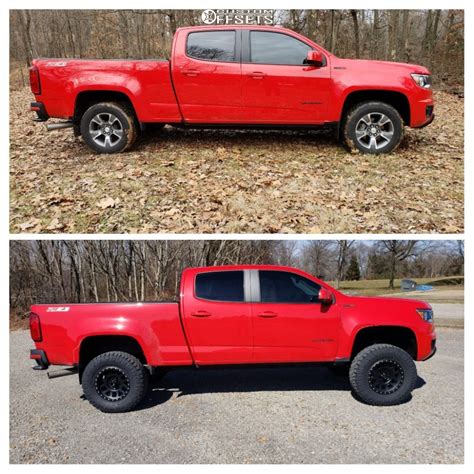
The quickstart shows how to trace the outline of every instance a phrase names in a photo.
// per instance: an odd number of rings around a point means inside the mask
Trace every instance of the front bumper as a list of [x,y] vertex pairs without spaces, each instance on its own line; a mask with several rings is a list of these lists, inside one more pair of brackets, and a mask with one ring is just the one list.
[[45,351],[37,349],[34,349],[30,350],[30,359],[34,359],[36,361],[37,365],[32,368],[35,370],[46,370],[49,366],[50,365],[46,355]]
[[429,355],[422,360],[425,361],[433,357],[435,354],[437,350],[436,343],[436,338],[433,338],[431,342],[431,349]]
[[428,120],[423,124],[417,127],[418,128],[423,128],[429,125],[434,121],[435,115],[433,112],[432,114]]
[[434,118],[434,106],[435,106],[431,91],[425,91],[421,92],[424,96],[410,101],[410,128],[422,128],[427,126],[433,122]]

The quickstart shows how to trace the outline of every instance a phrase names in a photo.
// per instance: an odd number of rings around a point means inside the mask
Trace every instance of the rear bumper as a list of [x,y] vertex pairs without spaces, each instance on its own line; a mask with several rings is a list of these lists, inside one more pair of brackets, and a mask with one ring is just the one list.
[[30,359],[34,359],[35,360],[37,364],[33,369],[38,370],[46,370],[49,366],[50,365],[46,355],[45,351],[37,349],[34,349],[30,350]]
[[50,118],[46,111],[46,109],[43,103],[41,102],[32,102],[30,105],[30,110],[36,112],[37,116],[37,118],[33,120],[35,121],[42,122],[46,121]]

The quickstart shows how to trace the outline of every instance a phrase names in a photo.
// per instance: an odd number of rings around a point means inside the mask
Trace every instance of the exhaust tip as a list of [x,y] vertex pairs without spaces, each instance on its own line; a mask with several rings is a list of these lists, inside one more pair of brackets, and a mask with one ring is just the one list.
[[45,126],[47,131],[49,132],[58,130],[62,129],[71,128],[75,125],[74,124],[72,121],[68,121],[66,122],[62,122],[50,124],[46,124]]
[[48,372],[47,373],[48,379],[51,379],[65,376],[72,375],[78,373],[78,368],[76,367],[71,367],[69,368],[61,369]]

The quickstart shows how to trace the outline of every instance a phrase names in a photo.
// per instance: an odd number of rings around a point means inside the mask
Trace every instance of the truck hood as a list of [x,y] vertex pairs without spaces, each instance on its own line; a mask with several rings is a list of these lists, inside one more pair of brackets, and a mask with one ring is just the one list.
[[354,59],[349,59],[333,58],[332,67],[342,68],[343,67],[368,70],[367,69],[375,68],[379,71],[383,69],[392,70],[397,70],[409,74],[413,73],[424,74],[430,74],[430,71],[425,67],[420,65],[387,61]]
[[414,299],[393,297],[387,296],[371,297],[357,296],[350,296],[349,298],[350,302],[359,305],[375,305],[381,308],[386,307],[392,307],[396,305],[398,307],[401,305],[415,309],[431,309],[431,306],[427,303],[421,300]]
[[389,325],[413,327],[423,322],[415,310],[420,309],[432,309],[428,303],[418,300],[403,298],[381,297],[347,296],[342,303],[343,314],[347,318],[363,324],[361,325]]

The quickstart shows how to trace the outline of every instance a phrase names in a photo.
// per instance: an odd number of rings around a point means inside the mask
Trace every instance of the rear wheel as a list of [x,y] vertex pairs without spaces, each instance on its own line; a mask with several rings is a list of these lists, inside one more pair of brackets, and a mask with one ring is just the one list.
[[145,397],[148,387],[148,372],[140,361],[135,357],[125,352],[114,351],[102,354],[91,360],[85,368],[82,378],[82,384],[85,396],[93,406],[104,412],[116,413],[129,411],[136,407]]
[[375,154],[388,153],[396,149],[399,145],[403,136],[403,121],[400,115],[396,109],[389,105],[381,102],[366,102],[358,104],[349,111],[343,123],[342,130],[343,138],[345,143],[349,148],[358,150],[363,153]]
[[137,127],[133,111],[129,105],[121,103],[106,102],[93,105],[86,110],[81,119],[80,126],[81,135],[88,146],[98,153],[117,153],[125,151],[132,146],[136,139],[137,135]]
[[350,366],[349,377],[351,385],[356,395],[364,402],[371,405],[394,405],[402,403],[408,400],[417,380],[417,372],[415,364],[411,356],[405,351],[395,346],[386,344],[375,344],[364,349],[355,357]]

